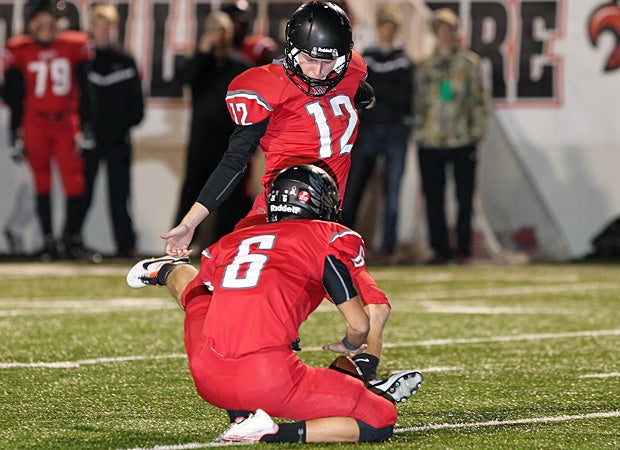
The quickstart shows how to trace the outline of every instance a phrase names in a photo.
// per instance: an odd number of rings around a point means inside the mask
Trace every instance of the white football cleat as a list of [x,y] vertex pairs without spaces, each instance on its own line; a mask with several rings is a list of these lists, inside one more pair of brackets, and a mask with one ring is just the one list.
[[249,415],[249,417],[237,422],[232,423],[229,428],[217,437],[216,441],[230,443],[258,443],[263,436],[278,432],[279,427],[265,411],[257,409],[255,413]]
[[140,261],[133,266],[128,273],[126,279],[128,285],[133,288],[142,288],[149,285],[158,285],[157,276],[162,267],[167,264],[176,265],[189,263],[189,257],[176,258],[167,256],[145,259]]
[[406,371],[400,372],[384,380],[375,381],[370,383],[370,390],[380,395],[384,396],[386,394],[393,399],[394,403],[398,403],[403,402],[416,393],[422,382],[422,375],[416,371],[410,370]]

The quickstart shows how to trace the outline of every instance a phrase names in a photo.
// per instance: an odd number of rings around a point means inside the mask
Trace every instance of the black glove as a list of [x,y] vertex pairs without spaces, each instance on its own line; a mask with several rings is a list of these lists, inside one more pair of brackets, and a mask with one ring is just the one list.
[[90,150],[94,149],[96,146],[96,139],[94,131],[91,124],[84,124],[80,133],[78,133],[76,145],[79,151]]
[[10,130],[10,139],[9,146],[10,154],[11,158],[15,163],[20,164],[25,161],[25,150],[24,143],[22,138],[21,129]]
[[297,337],[296,339],[291,345],[292,350],[296,351],[300,351],[302,350],[300,346],[300,337]]
[[376,101],[374,90],[372,86],[368,82],[364,82],[360,83],[360,84],[356,93],[354,97],[354,104],[356,109],[361,110],[371,109],[375,105]]

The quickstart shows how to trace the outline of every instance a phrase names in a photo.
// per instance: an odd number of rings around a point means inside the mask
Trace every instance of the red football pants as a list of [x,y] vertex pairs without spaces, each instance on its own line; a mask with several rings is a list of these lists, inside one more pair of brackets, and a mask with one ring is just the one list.
[[362,421],[375,428],[393,426],[397,418],[396,408],[390,401],[369,391],[362,382],[349,376],[327,368],[314,368],[306,365],[288,348],[267,351],[236,358],[226,358],[217,354],[203,337],[203,324],[209,308],[210,295],[195,296],[186,306],[185,331],[185,343],[191,373],[200,396],[212,405],[225,409],[254,411],[260,407],[271,416],[295,420],[307,420],[325,417],[351,417]]
[[69,115],[58,120],[52,120],[33,114],[29,114],[24,118],[22,128],[24,144],[26,151],[27,160],[34,176],[36,194],[47,194],[51,191],[52,179],[51,161],[54,159],[61,178],[65,194],[69,197],[81,196],[85,185],[83,171],[83,159],[76,153],[75,138],[79,128],[79,120],[77,116]]

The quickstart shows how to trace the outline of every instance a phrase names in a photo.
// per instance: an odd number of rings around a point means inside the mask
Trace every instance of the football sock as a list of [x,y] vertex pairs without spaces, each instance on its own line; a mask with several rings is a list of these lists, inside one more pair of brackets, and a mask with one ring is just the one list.
[[63,235],[64,239],[68,241],[75,238],[77,236],[81,236],[81,231],[82,223],[81,225],[82,207],[82,197],[67,197],[66,202],[66,221]]
[[251,412],[250,411],[242,410],[227,410],[228,415],[231,423],[235,422],[235,418],[236,419],[240,417],[246,418],[249,417],[249,416]]
[[260,440],[260,442],[275,443],[279,442],[294,443],[306,443],[306,424],[305,420],[300,422],[278,424],[279,429],[276,433],[263,436]]
[[356,355],[352,358],[357,364],[364,375],[364,379],[368,382],[376,379],[379,360],[376,356],[366,353],[361,353]]
[[176,266],[177,265],[171,264],[164,264],[159,271],[156,277],[157,284],[162,286],[166,286],[167,279],[171,272]]
[[52,235],[51,203],[50,196],[49,194],[38,194],[36,197],[36,203],[38,216],[42,230],[45,236]]

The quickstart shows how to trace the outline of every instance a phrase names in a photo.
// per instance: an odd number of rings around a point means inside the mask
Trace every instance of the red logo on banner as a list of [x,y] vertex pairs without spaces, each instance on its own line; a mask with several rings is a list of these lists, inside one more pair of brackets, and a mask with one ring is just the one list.
[[599,37],[604,31],[609,31],[614,34],[616,41],[616,47],[608,57],[605,67],[605,71],[609,71],[614,70],[620,67],[620,7],[616,0],[609,3],[604,4],[595,9],[591,15],[588,22],[588,31],[590,40],[592,45],[596,46]]

